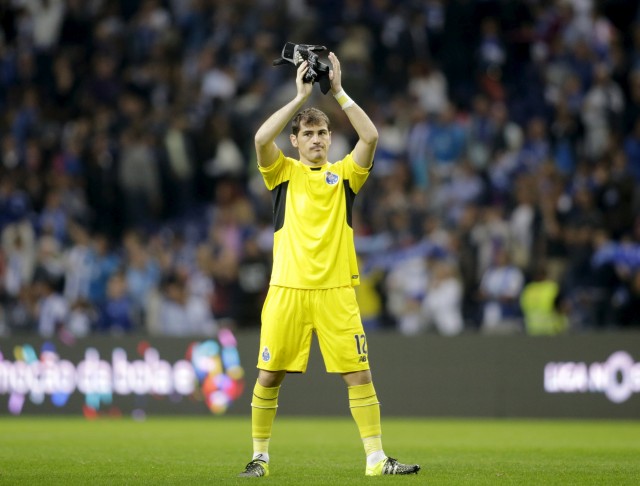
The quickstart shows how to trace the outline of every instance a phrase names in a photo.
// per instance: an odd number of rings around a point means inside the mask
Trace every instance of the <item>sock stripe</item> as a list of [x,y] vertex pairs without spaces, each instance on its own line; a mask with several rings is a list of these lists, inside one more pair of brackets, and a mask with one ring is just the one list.
[[364,400],[372,398],[377,396],[377,394],[375,393],[373,394],[368,396],[362,397],[350,397],[349,400],[351,401],[360,400]]
[[367,404],[359,405],[350,405],[349,409],[356,408],[360,408],[372,406],[377,405],[381,405],[381,403],[379,402],[376,402]]
[[253,396],[261,400],[269,401],[273,401],[278,399],[278,397],[272,397],[268,398],[262,397],[258,395],[255,393],[253,393]]

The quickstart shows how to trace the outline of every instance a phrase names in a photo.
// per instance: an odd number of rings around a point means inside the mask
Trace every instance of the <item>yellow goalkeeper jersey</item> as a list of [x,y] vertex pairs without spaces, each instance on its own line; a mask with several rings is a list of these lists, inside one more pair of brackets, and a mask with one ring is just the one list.
[[281,151],[277,161],[268,167],[259,167],[267,188],[271,191],[273,206],[274,241],[271,285],[302,289],[324,289],[359,285],[359,279],[352,225],[352,208],[355,197],[368,177],[370,171],[357,165],[350,154],[340,161],[317,167],[310,167],[293,158],[285,157]]

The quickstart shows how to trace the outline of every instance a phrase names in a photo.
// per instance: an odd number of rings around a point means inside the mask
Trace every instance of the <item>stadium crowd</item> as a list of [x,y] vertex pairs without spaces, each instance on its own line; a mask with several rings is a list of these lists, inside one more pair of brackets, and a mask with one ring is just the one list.
[[[271,200],[256,169],[253,136],[261,121],[295,91],[294,69],[271,66],[286,41],[325,45],[343,62],[345,90],[372,115],[380,134],[374,170],[356,202],[353,218],[362,276],[358,294],[366,329],[392,329],[410,335],[429,331],[451,336],[463,332],[551,334],[640,326],[640,9],[634,0],[236,0],[7,0],[0,2],[0,336],[27,333],[77,335],[138,332],[161,335],[213,334],[219,326],[257,327],[269,279],[272,237]],[[335,100],[316,91],[312,100],[335,121],[331,152],[344,153],[352,146],[347,122]]]

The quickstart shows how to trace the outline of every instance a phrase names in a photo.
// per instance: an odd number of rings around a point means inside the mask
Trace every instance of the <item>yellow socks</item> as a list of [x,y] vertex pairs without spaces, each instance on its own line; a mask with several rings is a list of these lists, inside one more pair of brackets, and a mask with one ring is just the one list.
[[[373,384],[367,384],[348,387],[349,404],[351,413],[359,430],[367,457],[367,462],[378,462],[386,457],[382,449],[381,432],[380,405]],[[252,407],[252,419],[253,459],[259,459],[269,463],[269,455],[268,451],[272,428],[277,409],[278,396],[280,387],[264,387],[256,382],[253,392]]]
[[351,413],[358,427],[364,446],[368,462],[378,462],[385,457],[382,447],[381,433],[380,405],[372,382],[367,384],[348,387],[349,403]]
[[277,409],[277,403],[280,386],[276,387],[263,387],[257,381],[253,390],[252,409],[252,426],[253,448],[254,452],[253,459],[259,459],[269,463],[269,458],[268,450],[273,424]]

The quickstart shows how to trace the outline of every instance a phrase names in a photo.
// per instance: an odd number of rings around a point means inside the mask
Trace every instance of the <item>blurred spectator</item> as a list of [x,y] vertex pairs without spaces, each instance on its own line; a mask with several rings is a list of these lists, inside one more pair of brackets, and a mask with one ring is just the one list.
[[[125,237],[124,241],[125,251],[125,265],[124,276],[126,283],[126,294],[130,301],[127,305],[131,309],[126,313],[130,314],[135,326],[140,326],[144,318],[144,310],[151,292],[156,288],[160,281],[161,277],[161,273],[158,261],[153,258],[147,251],[144,245],[146,240],[136,232],[129,232]],[[116,279],[118,298],[121,298],[119,281]]]
[[[639,62],[637,67],[629,73],[627,77],[629,94],[625,104],[624,123],[625,134],[635,132],[637,120],[640,119],[640,49],[638,50]],[[640,21],[639,23],[638,36],[640,40]]]
[[417,60],[409,66],[410,80],[408,88],[409,92],[416,101],[418,106],[428,115],[438,115],[447,109],[448,102],[447,81],[443,73],[431,62],[422,58],[422,60]]
[[386,276],[385,282],[386,306],[389,313],[396,323],[398,331],[406,335],[414,335],[423,330],[424,320],[422,314],[421,304],[426,294],[430,276],[426,260],[422,255],[416,255],[404,259],[394,264]]
[[551,144],[551,159],[562,173],[568,175],[573,172],[577,164],[579,149],[579,141],[582,127],[576,117],[572,115],[566,102],[560,101],[556,107],[554,118],[549,128],[549,132]]
[[465,159],[456,164],[447,180],[442,181],[434,195],[432,205],[433,209],[440,215],[445,225],[450,226],[456,226],[466,205],[480,203],[485,193],[485,182],[468,160]]
[[140,228],[152,224],[160,214],[161,206],[161,194],[160,175],[158,161],[151,144],[152,135],[143,133],[140,128],[130,128],[122,134],[122,143],[119,161],[118,181],[122,190],[125,222],[128,228]]
[[540,255],[541,213],[536,205],[537,197],[533,176],[522,175],[515,181],[516,187],[514,206],[508,220],[510,229],[511,241],[511,253],[514,264],[525,271],[530,271],[533,260]]
[[260,326],[260,320],[263,302],[266,296],[265,291],[268,287],[271,271],[271,257],[260,250],[257,234],[250,234],[244,240],[242,255],[238,263],[238,284],[239,288],[237,320],[238,326],[246,328],[255,328]]
[[439,335],[452,336],[462,333],[464,326],[462,311],[463,288],[458,276],[453,262],[445,260],[436,260],[431,265],[430,277],[425,296],[422,302],[422,313],[426,330],[434,326]]
[[15,298],[19,295],[22,289],[30,284],[35,270],[36,250],[36,244],[35,233],[32,226],[28,220],[24,219],[23,220],[12,223],[5,227],[1,234],[2,246],[2,252],[4,256],[3,288],[8,297]]
[[224,177],[238,177],[243,175],[245,171],[245,165],[242,152],[237,144],[233,139],[229,122],[225,116],[215,116],[212,120],[212,125],[213,133],[208,134],[212,138],[215,144],[215,148],[209,160],[205,161],[204,171],[206,175],[214,179],[220,179]]
[[120,230],[122,204],[118,179],[117,156],[115,145],[106,130],[102,130],[93,135],[88,153],[86,165],[83,170],[84,176],[84,189],[86,199],[92,210],[91,219],[91,229],[112,237],[121,237],[121,228]]
[[36,256],[36,264],[34,272],[34,281],[43,278],[57,286],[63,281],[65,268],[62,250],[60,242],[52,236],[45,234],[40,237],[38,241],[38,246]]
[[485,272],[492,264],[494,260],[496,252],[500,249],[506,249],[510,248],[511,242],[511,234],[507,220],[503,216],[504,211],[502,207],[498,205],[486,206],[482,208],[479,218],[475,223],[470,236],[476,252],[478,265],[476,269],[476,278],[478,281]]
[[582,110],[582,118],[585,128],[585,143],[586,153],[592,158],[597,158],[603,155],[609,143],[609,137],[621,126],[624,106],[624,97],[621,89],[616,82],[611,79],[609,67],[602,63],[598,63],[593,66],[593,83],[586,93]]
[[46,52],[54,48],[58,40],[62,21],[65,9],[65,2],[62,0],[25,0],[23,3],[32,20],[32,29],[33,45],[37,50]]
[[40,213],[39,218],[39,233],[43,233],[50,234],[54,239],[60,243],[65,243],[67,240],[67,223],[69,215],[62,204],[62,193],[57,189],[53,189],[47,193],[44,207]]
[[116,272],[108,279],[106,301],[100,306],[97,327],[98,332],[119,335],[136,330],[137,325],[136,314],[137,309],[128,294],[128,289],[126,275],[122,272]]
[[569,209],[570,198],[564,191],[563,181],[557,171],[549,170],[543,180],[544,188],[539,192],[540,228],[539,257],[544,263],[548,277],[559,282],[565,272],[567,263],[567,245],[564,225],[566,213]]
[[177,114],[171,119],[169,127],[163,137],[163,154],[166,158],[167,168],[165,196],[172,202],[167,211],[170,217],[181,217],[193,207],[193,195],[195,191],[195,171],[194,148],[187,131],[188,125],[185,115]]
[[67,320],[69,311],[69,307],[67,302],[57,289],[57,283],[55,279],[49,276],[43,275],[36,279],[35,284],[35,291],[38,299],[37,306],[37,313],[38,317],[37,324],[37,330],[40,337],[49,338],[53,337],[62,331],[67,324]]
[[456,227],[450,234],[450,240],[448,246],[452,252],[452,257],[456,259],[462,290],[461,310],[466,328],[476,331],[480,326],[480,313],[476,296],[479,278],[478,248],[473,236],[474,227],[479,214],[479,208],[474,205],[468,205],[463,211]]
[[617,285],[618,281],[614,262],[606,262],[601,265],[594,264],[593,259],[594,252],[609,241],[609,236],[606,231],[584,221],[571,224],[567,226],[565,235],[568,255],[567,266],[561,282],[562,292],[566,297],[569,305],[568,312],[571,328],[580,331],[606,328],[614,324],[609,321],[610,315],[611,297]]
[[[639,186],[640,182],[640,114],[639,112],[638,117],[634,123],[632,131],[625,137],[623,146],[624,154],[627,158],[628,166],[630,173],[633,177],[634,183]],[[640,81],[639,84],[638,82],[640,92]]]
[[69,233],[72,245],[65,253],[63,257],[65,270],[64,279],[64,295],[68,302],[74,302],[80,299],[85,299],[89,297],[91,278],[91,258],[90,237],[87,229],[80,224],[74,222],[69,225]]
[[536,171],[550,156],[551,149],[547,132],[547,126],[544,120],[538,117],[534,117],[529,120],[526,127],[525,136],[519,155],[519,170],[531,173]]
[[610,154],[609,160],[601,160],[594,168],[594,178],[596,185],[595,189],[597,205],[601,212],[604,219],[604,227],[614,239],[618,240],[628,235],[633,225],[634,219],[634,208],[636,184],[628,167],[626,154],[620,149]]
[[640,328],[640,271],[636,270],[622,288],[618,291],[614,297],[613,319],[615,323],[623,328]]
[[430,165],[428,169],[433,175],[436,183],[448,180],[454,168],[464,154],[467,148],[467,140],[466,133],[458,117],[457,109],[454,105],[450,104],[443,109],[435,119],[432,125],[427,142],[431,150]]
[[88,336],[93,332],[94,332],[98,324],[99,315],[94,306],[91,302],[84,298],[80,298],[72,303],[69,313],[67,327],[70,334],[76,338],[83,338]]
[[159,302],[159,310],[157,314],[159,321],[159,330],[162,336],[213,336],[217,329],[217,325],[207,300],[201,296],[189,292],[184,275],[173,274],[166,277],[161,284],[161,296]]
[[486,333],[518,332],[523,329],[519,300],[524,284],[524,276],[521,270],[512,263],[508,249],[502,246],[497,246],[494,251],[493,260],[489,267],[483,273],[479,288],[479,298],[482,304],[482,319],[481,330]]
[[541,266],[534,271],[533,279],[524,286],[520,299],[520,304],[524,318],[525,329],[527,334],[535,336],[546,335],[554,335],[566,332],[568,328],[568,321],[564,311],[565,307],[558,283],[547,277],[545,268]]
[[500,25],[498,19],[489,16],[481,19],[479,44],[477,48],[477,68],[480,87],[483,93],[487,95],[492,101],[503,101],[505,98],[505,89],[504,85],[503,74],[507,58],[507,52],[506,47],[500,32]]
[[491,105],[487,97],[483,95],[477,95],[473,98],[468,123],[468,136],[467,155],[473,166],[477,168],[483,169],[487,167],[491,155],[492,141],[497,136],[498,127],[491,116]]
[[107,236],[98,232],[91,239],[91,246],[89,256],[89,282],[88,297],[89,301],[96,305],[101,305],[106,300],[107,294],[107,287],[109,279],[118,269],[120,265],[120,258],[112,251],[110,242]]
[[117,101],[122,91],[122,83],[118,71],[117,59],[112,55],[107,53],[98,53],[93,59],[93,72],[87,83],[87,95],[95,102],[99,104],[112,105]]
[[[366,272],[361,271],[360,280],[360,285],[355,288],[356,294],[365,331],[371,330],[373,331],[378,330],[384,327],[391,327],[394,325],[387,322],[388,317],[385,313],[385,303],[383,299],[384,294],[380,288],[384,279],[384,271],[380,269],[374,269]],[[366,257],[361,256],[358,264],[360,269],[367,267]]]
[[39,311],[37,304],[36,285],[31,285],[22,288],[19,294],[14,298],[0,298],[0,302],[2,302],[3,314],[4,321],[6,326],[5,331],[11,334],[20,334],[37,333],[38,329],[37,325],[39,316]]

